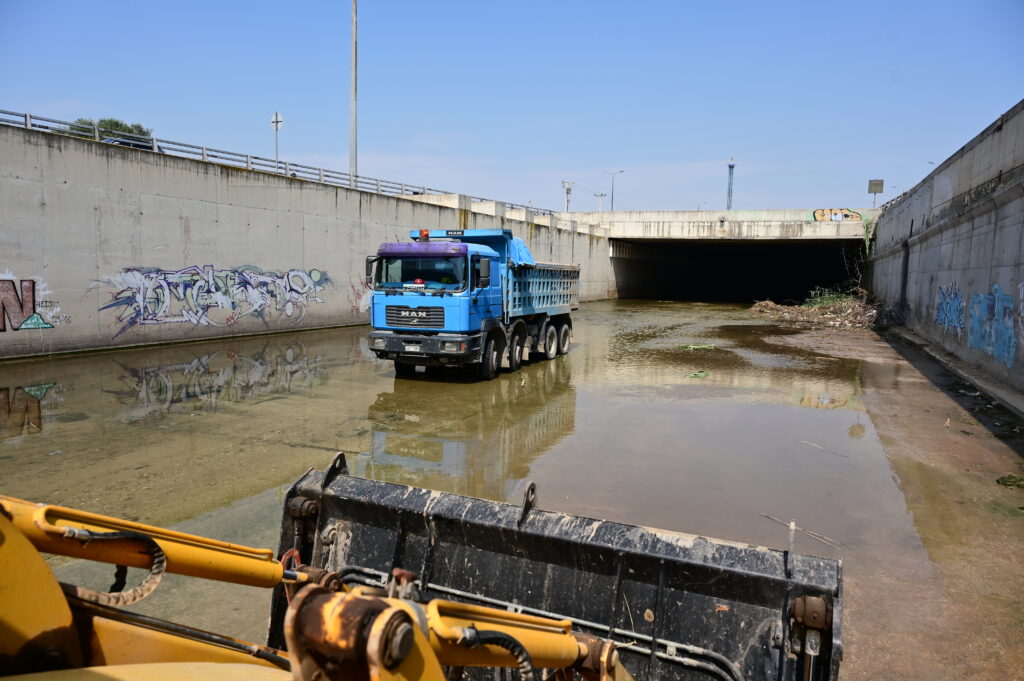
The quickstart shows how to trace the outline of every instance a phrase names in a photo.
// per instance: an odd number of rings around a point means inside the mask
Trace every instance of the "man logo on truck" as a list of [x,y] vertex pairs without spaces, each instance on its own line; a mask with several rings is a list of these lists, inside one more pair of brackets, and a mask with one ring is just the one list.
[[407,310],[403,311],[400,311],[400,317],[414,317],[427,318],[427,312],[423,311],[414,311]]

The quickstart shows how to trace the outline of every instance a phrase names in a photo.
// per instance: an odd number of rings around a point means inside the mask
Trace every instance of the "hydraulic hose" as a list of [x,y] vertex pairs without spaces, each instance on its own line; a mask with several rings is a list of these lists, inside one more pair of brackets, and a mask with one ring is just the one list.
[[471,648],[483,645],[494,645],[502,648],[509,652],[517,661],[521,681],[535,681],[535,675],[531,656],[524,646],[512,636],[498,631],[486,630],[477,630],[473,626],[462,630],[463,635],[458,642]]
[[166,556],[156,541],[146,535],[134,532],[116,532],[96,533],[88,530],[66,527],[63,533],[65,537],[71,538],[87,543],[94,541],[133,540],[146,546],[145,553],[152,555],[152,563],[149,573],[139,585],[121,593],[123,587],[126,570],[123,566],[118,566],[115,575],[115,582],[110,592],[99,592],[82,586],[60,583],[62,589],[66,595],[82,600],[109,606],[126,606],[141,600],[154,591],[161,581],[166,568]]

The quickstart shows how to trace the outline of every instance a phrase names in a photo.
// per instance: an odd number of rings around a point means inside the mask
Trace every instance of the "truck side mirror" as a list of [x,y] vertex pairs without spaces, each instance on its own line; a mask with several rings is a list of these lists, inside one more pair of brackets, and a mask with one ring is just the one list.
[[366,256],[365,276],[365,280],[367,285],[373,285],[373,273],[374,265],[378,259],[376,256]]
[[480,262],[479,287],[485,288],[490,286],[490,267],[491,261],[487,258],[481,258]]

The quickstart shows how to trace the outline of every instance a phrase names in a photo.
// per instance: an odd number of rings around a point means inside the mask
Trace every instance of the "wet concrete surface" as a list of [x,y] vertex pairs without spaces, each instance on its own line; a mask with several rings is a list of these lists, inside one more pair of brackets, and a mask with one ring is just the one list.
[[[1024,666],[1024,553],[1024,491],[996,486],[999,475],[1022,472],[1020,425],[909,346],[893,345],[870,332],[799,331],[764,323],[741,306],[615,301],[585,305],[577,314],[571,353],[552,361],[535,361],[483,384],[431,373],[404,380],[365,349],[366,328],[339,329],[0,364],[0,492],[115,515],[252,545],[275,545],[283,489],[310,467],[324,468],[337,450],[351,451],[350,467],[356,475],[517,503],[528,480],[537,482],[541,508],[785,548],[788,531],[767,514],[829,537],[842,547],[838,550],[798,533],[796,550],[844,559],[846,586],[843,678],[1016,678]],[[258,589],[204,585],[173,577],[137,609],[258,641],[265,631],[268,595]],[[110,569],[55,560],[62,577],[107,585]]]

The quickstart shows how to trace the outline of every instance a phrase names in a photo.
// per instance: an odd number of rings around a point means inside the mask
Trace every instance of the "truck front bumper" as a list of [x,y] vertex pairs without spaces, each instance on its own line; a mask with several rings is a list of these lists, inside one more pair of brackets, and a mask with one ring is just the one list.
[[385,331],[372,331],[368,337],[369,348],[379,359],[391,359],[413,364],[428,366],[457,365],[479,363],[482,355],[482,334],[460,334],[426,335]]

